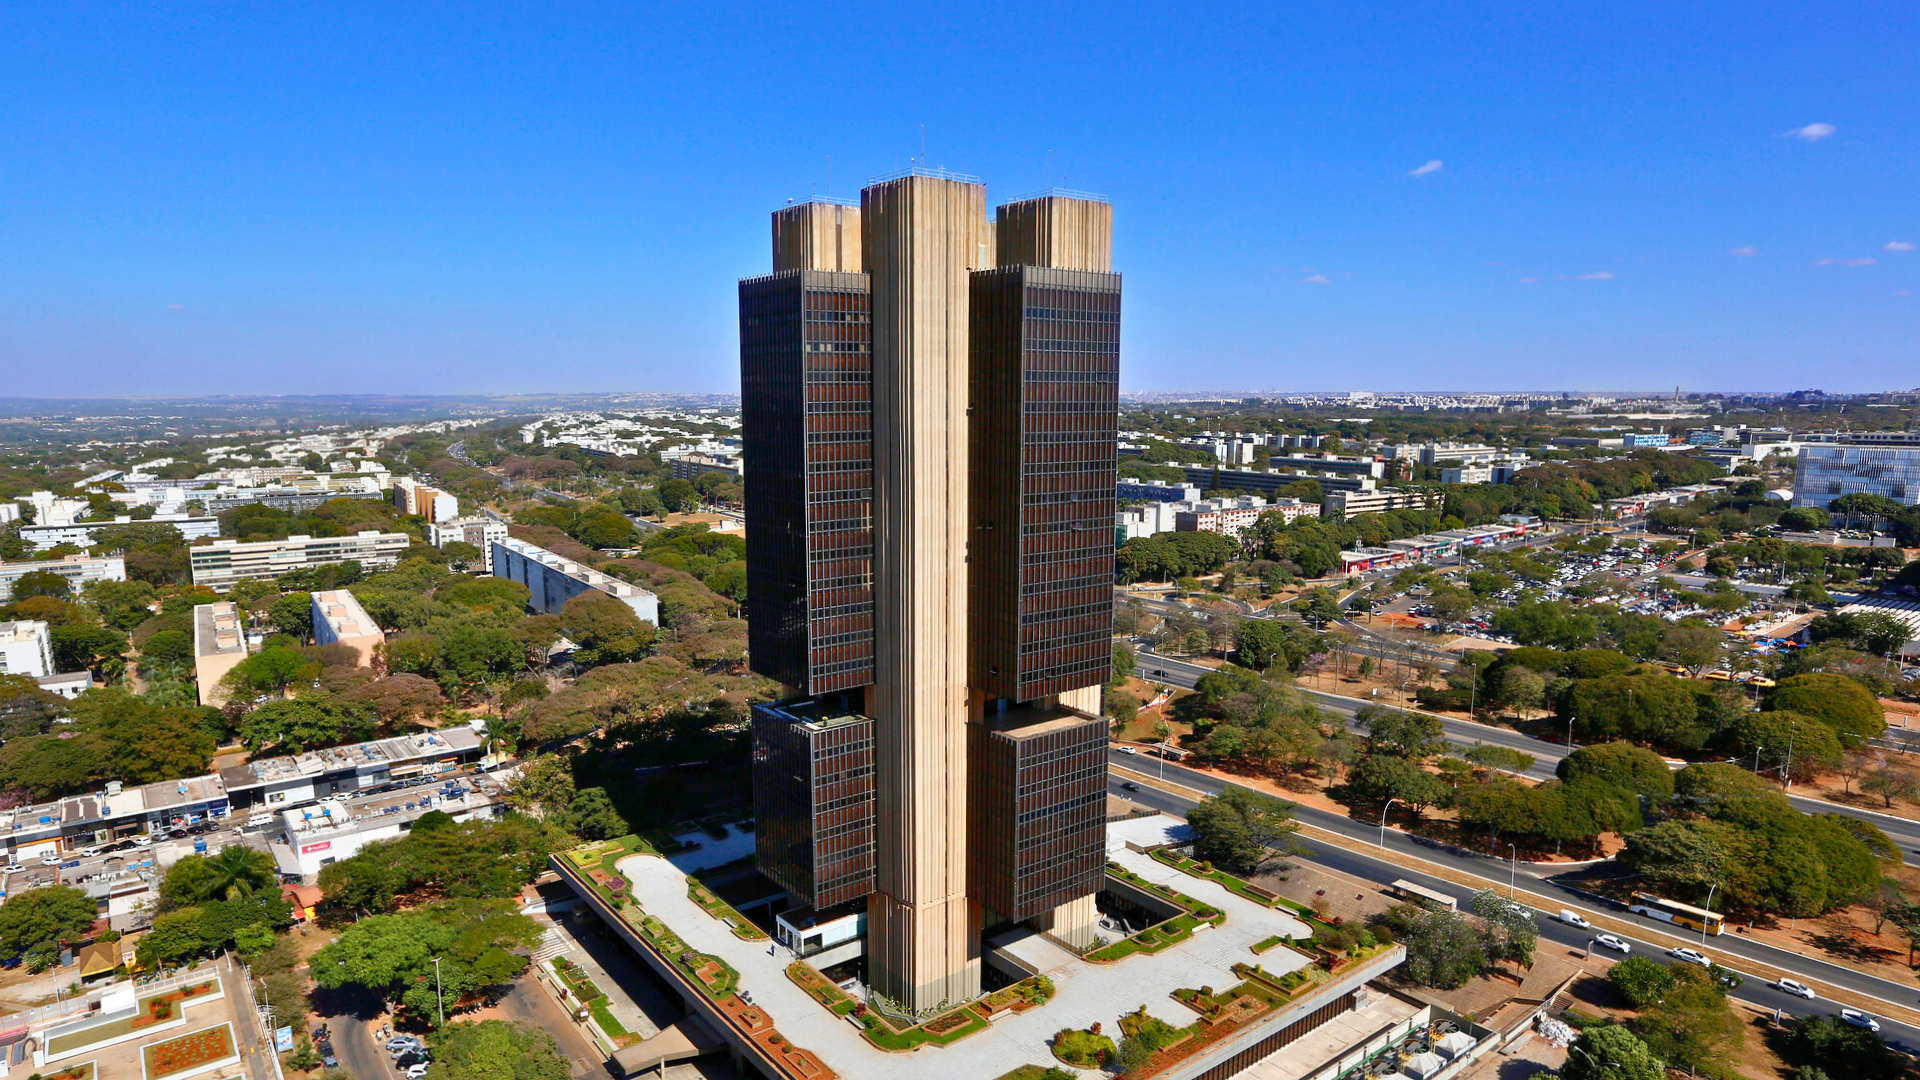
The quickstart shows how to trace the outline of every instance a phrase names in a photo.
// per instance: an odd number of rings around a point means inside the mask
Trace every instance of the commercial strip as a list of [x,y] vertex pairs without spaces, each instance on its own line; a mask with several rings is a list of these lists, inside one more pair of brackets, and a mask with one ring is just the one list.
[[14,583],[27,574],[39,572],[50,572],[64,579],[72,593],[77,594],[83,591],[86,585],[96,581],[127,581],[124,557],[95,557],[80,555],[69,555],[57,560],[10,562],[0,562],[0,602],[11,600]]
[[1684,486],[1638,495],[1608,500],[1605,505],[1607,516],[1617,520],[1641,516],[1656,508],[1685,505],[1697,498],[1718,493],[1723,489],[1723,485],[1709,483]]
[[508,537],[495,539],[492,546],[491,575],[522,583],[530,590],[529,606],[540,613],[558,614],[569,600],[588,591],[598,591],[628,606],[643,621],[657,626],[659,622],[658,597],[651,591],[599,572],[533,544]]
[[1363,547],[1340,552],[1343,574],[1361,573],[1409,563],[1447,558],[1465,549],[1502,544],[1524,538],[1542,527],[1537,520],[1516,518],[1505,523],[1442,531],[1388,542],[1379,547]]
[[325,866],[359,853],[368,843],[401,837],[419,818],[430,812],[445,812],[457,822],[501,817],[507,806],[472,784],[423,776],[415,783],[404,783],[393,790],[340,800],[285,808],[276,815],[288,841],[268,844],[283,880],[313,881]]
[[270,580],[295,571],[351,561],[358,563],[367,573],[394,568],[413,540],[408,534],[364,530],[349,536],[319,537],[296,534],[284,540],[244,543],[228,538],[188,549],[193,582],[222,592],[240,580]]

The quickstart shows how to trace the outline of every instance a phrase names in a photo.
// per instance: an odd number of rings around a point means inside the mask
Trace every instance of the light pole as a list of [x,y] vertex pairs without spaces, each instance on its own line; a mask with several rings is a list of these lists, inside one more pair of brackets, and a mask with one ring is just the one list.
[[1573,729],[1575,720],[1574,716],[1570,714],[1568,721],[1568,730],[1566,743],[1570,751],[1573,747]]
[[1510,842],[1510,900],[1515,898],[1517,882],[1517,845]]
[[1757,744],[1755,751],[1755,759],[1753,773],[1757,778],[1760,754],[1764,748],[1763,744]]
[[1380,835],[1379,846],[1384,849],[1387,813],[1393,803],[1401,801],[1395,797],[1390,797],[1383,807],[1380,824]]
[[1785,761],[1782,767],[1782,777],[1785,789],[1790,791],[1792,783],[1791,772],[1791,765],[1794,737],[1797,731],[1797,725],[1790,717],[1789,742]]
[[436,993],[436,1002],[438,1021],[438,1026],[444,1028],[444,1008],[440,972],[440,957],[436,956],[433,960],[435,971]]
[[[1703,948],[1706,946],[1706,940],[1708,919],[1702,918],[1701,941]],[[1711,900],[1714,892],[1717,888],[1717,882],[1711,886],[1705,905],[1706,910],[1710,911]]]

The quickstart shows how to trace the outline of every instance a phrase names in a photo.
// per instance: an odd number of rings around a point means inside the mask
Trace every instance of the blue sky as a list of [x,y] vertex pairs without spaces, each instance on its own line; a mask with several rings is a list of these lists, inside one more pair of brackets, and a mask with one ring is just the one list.
[[1054,184],[1108,193],[1116,204],[1116,264],[1127,276],[1122,370],[1125,389],[1874,389],[1920,385],[1919,19],[1910,4],[1518,4],[1245,6],[1021,4],[937,14],[902,3],[752,9],[723,5],[106,5],[23,3],[0,8],[0,395],[737,389],[734,279],[767,270],[767,212],[810,191],[845,196],[913,158],[986,178],[993,201]]

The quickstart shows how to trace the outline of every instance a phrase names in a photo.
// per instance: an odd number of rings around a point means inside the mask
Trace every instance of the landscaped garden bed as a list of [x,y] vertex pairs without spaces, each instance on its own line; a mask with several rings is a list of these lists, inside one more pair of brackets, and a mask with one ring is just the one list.
[[605,992],[577,965],[563,956],[557,956],[551,962],[557,977],[582,1005],[587,1007],[601,1031],[619,1046],[625,1046],[639,1040],[612,1014]]
[[836,1016],[850,1017],[871,1044],[888,1051],[911,1050],[923,1045],[945,1046],[986,1028],[995,1014],[1009,1010],[1020,1012],[1045,1004],[1054,994],[1053,982],[1045,976],[1033,976],[970,1003],[913,1026],[900,1026],[895,1020],[848,996],[816,969],[803,961],[794,961],[786,970],[788,977]]
[[50,1039],[47,1045],[47,1054],[56,1056],[131,1035],[148,1028],[174,1022],[181,1017],[185,1003],[214,994],[220,988],[217,979],[208,980],[138,999],[134,1015],[65,1033]]
[[1154,848],[1149,854],[1153,859],[1197,878],[1214,881],[1243,898],[1267,907],[1288,905],[1285,898],[1270,890],[1252,884],[1237,876],[1214,867],[1210,863],[1189,858],[1170,848]]
[[1111,862],[1107,869],[1108,876],[1125,882],[1167,900],[1183,909],[1181,913],[1144,929],[1127,938],[1089,951],[1083,957],[1090,962],[1106,963],[1116,961],[1134,953],[1154,953],[1187,939],[1202,924],[1218,925],[1225,921],[1224,913],[1170,887],[1153,883]]
[[1091,1029],[1085,1030],[1068,1028],[1057,1032],[1050,1041],[1050,1048],[1055,1056],[1065,1063],[1081,1068],[1093,1068],[1105,1066],[1113,1058],[1116,1048],[1112,1038],[1099,1032],[1100,1025],[1096,1023]]
[[995,1080],[1077,1080],[1079,1075],[1057,1066],[1046,1066],[1027,1064],[1001,1075]]
[[693,876],[688,876],[687,881],[689,898],[709,914],[728,925],[734,935],[743,940],[767,940],[767,935]]
[[237,1056],[231,1024],[222,1024],[148,1046],[141,1052],[147,1080],[154,1080],[190,1072]]

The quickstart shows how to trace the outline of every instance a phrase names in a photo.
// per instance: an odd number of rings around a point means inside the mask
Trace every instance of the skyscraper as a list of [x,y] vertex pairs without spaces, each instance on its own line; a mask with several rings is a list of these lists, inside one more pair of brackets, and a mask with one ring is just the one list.
[[[870,864],[866,950],[870,988],[913,1012],[977,995],[983,930],[1021,920],[1076,946],[1090,939],[1103,864],[1106,723],[1098,717],[1099,687],[1109,674],[1120,284],[1110,269],[1111,208],[1102,200],[1052,194],[1007,205],[989,222],[983,186],[971,178],[915,170],[868,186],[858,208],[814,202],[774,214],[775,274],[741,282],[741,332],[752,666],[814,700],[755,709],[756,805],[761,866],[811,905],[848,901]],[[871,785],[848,783],[871,756]]]

